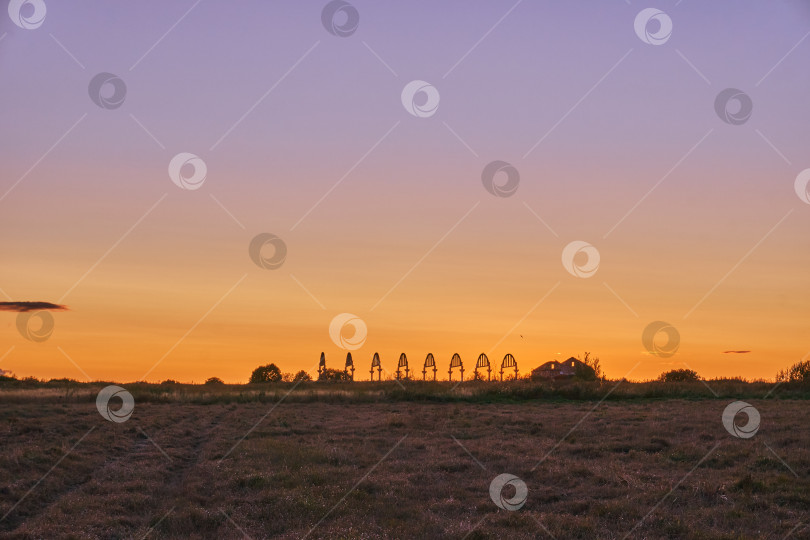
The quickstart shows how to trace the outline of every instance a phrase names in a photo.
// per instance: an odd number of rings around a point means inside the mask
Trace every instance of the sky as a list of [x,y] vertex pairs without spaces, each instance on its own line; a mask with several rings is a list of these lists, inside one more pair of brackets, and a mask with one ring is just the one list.
[[[379,351],[385,372],[393,372],[402,351],[420,376],[425,354],[433,352],[443,379],[453,353],[459,352],[469,373],[480,353],[488,353],[496,373],[504,355],[511,352],[523,374],[547,361],[592,352],[610,378],[649,379],[668,369],[692,368],[705,377],[767,378],[810,354],[810,208],[795,179],[808,167],[810,5],[803,1],[683,1],[470,2],[277,1],[77,2],[3,0],[0,12],[0,162],[0,367],[21,376],[91,380],[202,381],[215,375],[230,383],[245,382],[254,367],[274,361],[284,372],[315,371],[322,350],[330,367],[340,368],[351,350],[359,379],[367,378],[372,354]],[[49,302],[58,308],[34,312],[14,302]],[[503,162],[487,186],[481,174],[495,161]],[[256,238],[271,239],[258,254],[248,249]],[[716,103],[726,89],[739,98]]]

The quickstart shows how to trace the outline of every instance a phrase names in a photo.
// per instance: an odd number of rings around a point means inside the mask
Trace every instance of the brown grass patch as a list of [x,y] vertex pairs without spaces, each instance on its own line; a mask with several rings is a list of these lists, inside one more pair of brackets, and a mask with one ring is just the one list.
[[[802,427],[808,406],[802,401],[750,401],[762,414],[762,429],[750,440],[732,438],[719,421],[727,400],[607,401],[594,408],[594,402],[458,403],[394,403],[262,402],[197,404],[137,401],[134,415],[123,425],[106,422],[85,397],[43,391],[37,398],[14,396],[0,410],[0,516],[34,488],[0,525],[0,536],[12,538],[132,538],[241,538],[240,529],[254,538],[299,538],[312,531],[310,538],[464,538],[534,538],[544,538],[543,526],[557,538],[622,538],[643,518],[632,538],[782,538],[799,523],[807,523],[810,504],[810,433]],[[489,498],[490,480],[504,472],[518,475],[530,490],[525,507],[515,512],[500,511]],[[89,430],[90,434],[41,481],[37,483]],[[254,425],[256,429],[230,451]],[[644,518],[666,496],[658,508]]]

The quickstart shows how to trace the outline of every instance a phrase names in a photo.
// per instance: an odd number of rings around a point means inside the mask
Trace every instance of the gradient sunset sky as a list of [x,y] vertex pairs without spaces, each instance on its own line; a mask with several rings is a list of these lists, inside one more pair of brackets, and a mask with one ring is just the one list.
[[[323,350],[329,367],[342,368],[346,352],[330,339],[329,324],[340,313],[354,313],[367,324],[367,339],[352,355],[362,380],[375,350],[390,373],[402,351],[419,374],[428,351],[436,356],[440,378],[446,378],[450,356],[458,351],[470,372],[479,353],[486,352],[497,366],[506,352],[514,354],[522,371],[588,350],[599,357],[609,378],[651,379],[666,369],[690,367],[706,377],[767,378],[810,353],[810,207],[797,196],[793,181],[810,163],[810,4],[804,1],[576,1],[350,2],[360,16],[357,31],[343,38],[328,32],[321,20],[326,1],[70,2],[47,0],[47,15],[39,28],[21,29],[0,9],[0,89],[3,128],[0,132],[0,301],[41,301],[67,305],[68,311],[55,311],[52,337],[38,344],[21,336],[13,311],[0,311],[0,367],[21,376],[114,380],[246,381],[253,367],[274,361],[284,372],[313,371]],[[437,112],[429,117],[414,117],[402,105],[401,90],[414,79],[431,83],[441,96]],[[169,179],[168,164],[180,152],[194,153],[208,166],[201,188],[184,191]],[[672,35],[661,45],[646,44],[633,30],[636,14],[652,5],[672,19]],[[251,239],[262,232],[277,235],[288,247],[283,266],[270,270],[258,267],[247,254]],[[89,81],[102,71],[115,74],[127,85],[124,104],[111,110],[97,106],[88,94]],[[738,126],[724,122],[715,111],[715,99],[726,87],[742,90],[754,103],[751,118]],[[520,184],[513,196],[495,197],[482,186],[482,169],[499,159],[519,170]],[[648,354],[641,333],[652,321],[667,321],[681,334],[677,353],[667,358]],[[578,239],[596,247],[600,268],[589,278],[575,277],[562,264],[563,247]]]

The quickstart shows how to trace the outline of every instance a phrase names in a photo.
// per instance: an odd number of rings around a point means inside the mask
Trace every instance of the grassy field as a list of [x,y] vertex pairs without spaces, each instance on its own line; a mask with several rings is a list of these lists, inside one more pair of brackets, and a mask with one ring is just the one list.
[[[107,422],[96,409],[95,396],[104,384],[1,385],[0,395],[0,538],[379,538],[807,538],[810,534],[810,430],[806,429],[808,388],[784,385],[767,395],[773,384],[711,381],[678,385],[607,383],[540,385],[530,383],[439,385],[380,383],[239,386],[125,385],[135,398],[135,411],[126,423]],[[732,436],[720,420],[727,404],[743,398],[761,413],[760,430],[749,440]],[[490,497],[490,482],[501,473],[512,473],[525,483],[529,492],[524,506],[516,511],[501,510]]]

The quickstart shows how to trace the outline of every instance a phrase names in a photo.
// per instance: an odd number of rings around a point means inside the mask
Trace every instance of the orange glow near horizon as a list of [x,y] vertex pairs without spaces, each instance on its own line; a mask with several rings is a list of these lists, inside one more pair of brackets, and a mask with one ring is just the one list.
[[[199,383],[214,375],[230,383],[245,383],[254,367],[273,362],[286,372],[305,370],[314,375],[321,350],[326,353],[328,367],[343,368],[346,352],[330,340],[329,325],[333,317],[344,312],[356,313],[368,326],[368,336],[360,350],[352,350],[358,380],[367,380],[372,353],[380,352],[384,373],[394,373],[400,352],[407,354],[412,372],[419,378],[428,351],[436,357],[439,379],[446,379],[450,356],[458,351],[469,374],[479,353],[487,352],[496,374],[506,352],[515,355],[522,375],[546,361],[590,353],[599,357],[608,378],[653,379],[665,370],[689,367],[707,378],[739,376],[750,379],[772,379],[778,370],[798,361],[807,353],[796,345],[802,319],[801,294],[788,299],[777,292],[800,286],[803,275],[786,276],[778,283],[768,281],[768,257],[777,255],[779,246],[763,246],[757,257],[732,275],[692,312],[683,317],[714,284],[698,274],[685,281],[680,269],[661,269],[658,275],[623,268],[619,251],[604,256],[597,276],[582,280],[568,274],[551,251],[557,243],[543,239],[535,253],[523,254],[521,241],[501,246],[501,260],[493,264],[476,264],[474,244],[482,233],[474,227],[460,228],[445,248],[436,250],[374,309],[370,309],[408,269],[406,259],[418,259],[418,251],[398,257],[394,253],[380,264],[380,272],[354,272],[354,260],[336,262],[326,268],[288,260],[289,271],[266,271],[252,265],[245,253],[236,253],[237,263],[208,269],[205,275],[194,273],[195,262],[165,267],[158,277],[153,269],[131,268],[124,251],[96,269],[92,281],[78,286],[65,300],[71,310],[54,313],[54,335],[44,343],[27,342],[16,330],[14,313],[4,312],[3,339],[9,351],[0,365],[22,377],[158,382],[167,379]],[[648,354],[640,339],[645,325],[654,320],[665,320],[677,328],[682,338],[677,353],[667,359]],[[543,234],[527,211],[521,226],[542,239]],[[77,266],[57,280],[64,290],[70,287],[69,279],[82,273]],[[148,238],[147,228],[130,240],[135,244]],[[707,274],[722,276],[723,266],[717,262]],[[648,298],[668,309],[652,313]],[[9,285],[10,290],[24,290],[22,277]],[[749,283],[771,284],[759,290],[751,290]],[[661,284],[673,280],[668,290]]]

